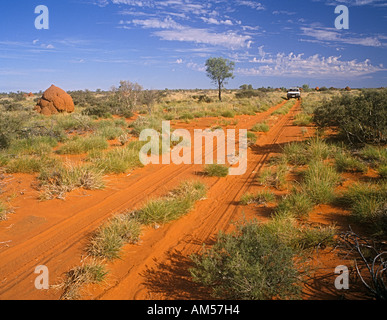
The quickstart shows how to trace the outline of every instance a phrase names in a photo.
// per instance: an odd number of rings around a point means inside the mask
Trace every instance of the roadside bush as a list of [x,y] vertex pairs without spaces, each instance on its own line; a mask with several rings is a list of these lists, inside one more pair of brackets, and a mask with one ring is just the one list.
[[375,144],[382,144],[387,142],[387,89],[374,90],[374,89],[363,90],[358,96],[350,94],[344,94],[340,96],[335,96],[330,100],[326,101],[319,107],[315,111],[314,120],[317,125],[322,128],[329,127],[334,127],[338,129],[340,134],[344,136],[350,143],[358,143],[356,142]]
[[300,291],[298,273],[294,261],[295,250],[281,239],[278,235],[265,225],[254,222],[237,225],[237,231],[230,234],[219,233],[216,243],[212,248],[203,250],[203,254],[191,256],[195,266],[190,271],[194,281],[211,288],[216,298],[238,300],[251,300],[284,299],[299,298]]

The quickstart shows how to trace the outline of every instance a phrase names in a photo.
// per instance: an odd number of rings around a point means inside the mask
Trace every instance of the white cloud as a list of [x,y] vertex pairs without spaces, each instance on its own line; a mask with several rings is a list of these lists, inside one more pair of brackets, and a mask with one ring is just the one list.
[[374,47],[378,47],[382,46],[381,41],[376,37],[360,37],[348,36],[348,33],[345,34],[345,36],[335,28],[310,27],[302,27],[303,35],[313,38],[318,41],[327,42],[338,42],[347,44],[367,46]]
[[214,18],[209,18],[201,17],[201,18],[205,23],[219,25],[227,25],[232,26],[233,24],[233,22],[232,21],[228,19],[224,20],[218,20]]
[[205,29],[193,28],[186,27],[181,30],[165,30],[154,32],[155,35],[159,37],[163,40],[172,41],[191,42],[195,43],[208,44],[217,46],[221,46],[233,49],[246,48],[250,48],[252,42],[250,36],[246,35],[240,35],[234,32],[218,33],[211,32]]
[[274,56],[268,55],[268,58],[262,57],[258,59],[254,58],[251,62],[259,63],[262,66],[250,68],[240,68],[236,70],[236,73],[248,76],[278,76],[287,77],[294,76],[316,78],[351,78],[362,76],[380,71],[385,71],[382,65],[376,66],[372,65],[369,59],[363,61],[351,60],[341,60],[341,56],[334,56],[324,57],[318,54],[307,57],[302,53],[298,54],[291,53],[286,55],[285,53],[279,53]]
[[253,9],[258,10],[265,10],[265,8],[261,3],[253,1],[247,0],[240,0],[236,1],[237,4],[243,6],[247,6]]
[[175,22],[173,19],[169,18],[165,18],[164,20],[155,19],[137,20],[133,20],[132,23],[136,25],[139,25],[145,28],[166,29],[173,29],[180,30],[184,28],[183,26]]

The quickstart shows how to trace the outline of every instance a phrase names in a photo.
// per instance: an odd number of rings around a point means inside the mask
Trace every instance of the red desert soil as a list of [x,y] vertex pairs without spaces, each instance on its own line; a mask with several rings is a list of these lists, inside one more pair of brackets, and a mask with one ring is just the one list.
[[[270,156],[279,152],[284,143],[304,139],[300,128],[292,125],[294,114],[299,111],[301,105],[297,101],[291,111],[272,123],[272,127],[268,133],[260,135],[256,145],[249,149],[246,174],[239,176],[229,176],[225,178],[211,178],[200,175],[204,165],[150,165],[134,170],[128,174],[108,177],[107,187],[101,191],[91,191],[77,190],[68,194],[66,200],[37,201],[37,191],[30,187],[35,178],[30,175],[10,175],[5,194],[12,197],[13,212],[6,221],[0,222],[0,299],[59,299],[62,292],[54,289],[44,290],[36,290],[34,284],[37,275],[34,271],[37,265],[45,265],[49,268],[50,285],[57,284],[71,268],[80,265],[85,255],[84,249],[88,241],[89,235],[114,214],[141,206],[148,198],[162,196],[186,179],[199,179],[207,184],[209,190],[206,199],[198,202],[190,213],[178,220],[157,228],[150,227],[143,230],[140,242],[135,245],[126,245],[123,250],[121,259],[116,260],[108,265],[109,273],[106,283],[87,287],[83,294],[83,299],[205,299],[209,297],[207,292],[190,281],[188,269],[190,265],[189,256],[201,250],[203,244],[212,244],[219,230],[229,231],[232,227],[232,222],[253,217],[264,220],[270,214],[270,210],[249,210],[237,204],[241,195],[254,185],[254,177],[267,162]],[[237,117],[239,121],[236,127],[250,129],[256,122],[268,119],[271,113],[283,105],[286,101],[258,115]],[[319,290],[312,283],[306,298],[338,298],[339,292],[329,292],[322,297]],[[204,121],[188,124],[176,124],[175,127],[197,128],[203,126]],[[334,267],[330,266],[329,273],[333,273]]]

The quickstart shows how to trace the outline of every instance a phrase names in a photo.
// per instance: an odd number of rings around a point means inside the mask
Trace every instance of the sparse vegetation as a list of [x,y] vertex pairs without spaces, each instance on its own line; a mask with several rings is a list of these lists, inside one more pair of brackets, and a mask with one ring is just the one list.
[[229,172],[229,168],[227,166],[219,164],[209,164],[204,167],[204,173],[209,176],[212,177],[223,177],[227,176]]

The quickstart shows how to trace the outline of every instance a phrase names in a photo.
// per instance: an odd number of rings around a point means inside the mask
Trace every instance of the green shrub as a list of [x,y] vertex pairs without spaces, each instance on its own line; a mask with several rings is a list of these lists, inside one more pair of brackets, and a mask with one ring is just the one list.
[[322,128],[327,127],[336,127],[342,135],[351,143],[358,142],[376,144],[382,144],[387,142],[387,110],[386,105],[387,93],[387,89],[373,90],[370,89],[366,90],[362,90],[359,95],[345,94],[339,96],[335,96],[330,100],[326,101],[319,107],[315,111],[314,120],[318,126]]
[[194,265],[190,270],[194,281],[211,288],[215,297],[220,299],[247,300],[290,299],[300,297],[299,275],[294,262],[295,250],[281,239],[278,235],[263,224],[252,222],[237,226],[237,231],[231,234],[219,233],[215,245],[209,249],[204,249],[201,255],[191,255]]
[[15,139],[21,137],[24,126],[30,117],[30,114],[26,112],[1,112],[0,117],[0,149],[7,148],[11,143]]

